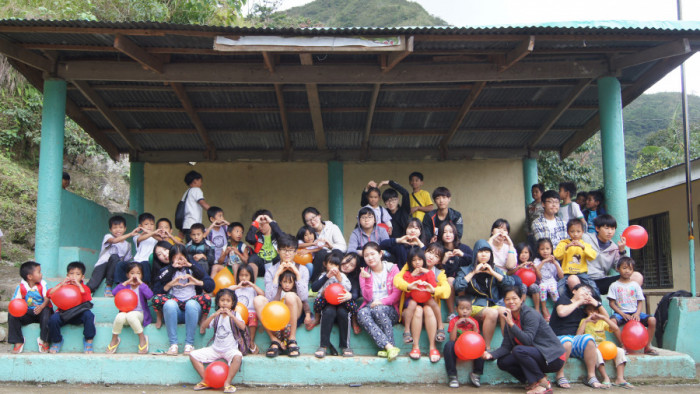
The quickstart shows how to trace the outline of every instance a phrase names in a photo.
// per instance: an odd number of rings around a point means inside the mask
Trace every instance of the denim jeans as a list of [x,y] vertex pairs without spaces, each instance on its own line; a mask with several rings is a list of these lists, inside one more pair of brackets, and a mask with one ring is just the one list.
[[185,344],[194,345],[194,336],[197,329],[201,311],[201,307],[195,299],[191,299],[186,302],[185,311],[182,311],[175,300],[170,300],[166,301],[163,307],[163,315],[168,335],[170,345],[178,344],[177,331],[177,325],[185,322],[186,330]]

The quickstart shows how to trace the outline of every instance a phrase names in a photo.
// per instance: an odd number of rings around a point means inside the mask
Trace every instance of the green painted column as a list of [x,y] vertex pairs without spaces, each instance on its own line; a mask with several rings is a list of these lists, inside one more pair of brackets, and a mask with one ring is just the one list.
[[339,161],[328,161],[328,204],[329,220],[335,224],[343,231],[344,222],[343,181],[343,162]]
[[525,201],[527,205],[533,202],[532,194],[531,193],[532,185],[538,183],[538,173],[537,160],[533,158],[523,158],[523,181]]
[[130,162],[130,184],[129,205],[129,209],[136,212],[137,216],[144,212],[144,162]]
[[624,148],[623,117],[621,95],[621,85],[615,77],[603,77],[598,80],[598,92],[602,150],[605,199],[608,213],[615,217],[618,225],[615,238],[618,239],[623,230],[628,226],[629,222],[627,199],[625,155]]
[[60,223],[62,186],[62,173],[64,142],[66,90],[66,81],[51,79],[44,81],[42,120],[40,150],[37,207],[35,258],[42,266],[42,271],[45,278],[59,277],[58,268]]

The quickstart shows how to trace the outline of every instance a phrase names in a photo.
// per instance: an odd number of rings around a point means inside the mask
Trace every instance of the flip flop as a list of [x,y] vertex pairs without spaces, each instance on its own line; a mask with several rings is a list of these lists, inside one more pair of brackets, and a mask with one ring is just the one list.
[[93,344],[88,342],[84,339],[83,338],[84,352],[86,354],[90,354],[94,353]]
[[143,346],[139,345],[138,346],[138,354],[148,354],[149,346],[149,340],[148,336],[144,335],[146,343]]
[[119,337],[117,337],[117,343],[114,345],[109,345],[108,343],[107,349],[105,353],[110,354],[115,354],[121,342],[121,338]]
[[387,357],[388,361],[392,361],[396,359],[400,352],[400,349],[397,347],[393,347],[387,350]]
[[198,391],[210,389],[212,388],[203,381],[200,382],[193,387],[194,391]]
[[621,383],[613,383],[613,386],[618,387],[625,389],[634,389],[634,386],[628,382],[625,382]]
[[232,385],[229,385],[225,387],[223,392],[226,393],[234,393],[238,390],[237,389],[236,387]]
[[556,385],[560,388],[565,389],[569,389],[571,388],[570,381],[565,377],[561,377],[556,380]]
[[[607,389],[607,387],[603,386],[598,380],[595,376],[588,378],[588,380],[584,381],[584,384],[589,387],[596,389]],[[596,383],[600,385],[602,386],[596,386]]]

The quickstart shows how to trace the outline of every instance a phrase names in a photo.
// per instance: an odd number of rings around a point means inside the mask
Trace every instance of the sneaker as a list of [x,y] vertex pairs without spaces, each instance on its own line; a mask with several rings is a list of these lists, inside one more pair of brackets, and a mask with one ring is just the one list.
[[457,376],[449,376],[448,378],[449,382],[448,384],[450,388],[459,388],[459,382],[457,378]]
[[479,386],[480,388],[480,375],[477,374],[473,372],[471,373],[470,374],[470,380],[473,385],[478,388]]
[[186,344],[184,348],[184,352],[183,353],[184,355],[188,355],[194,350],[195,350],[194,346],[189,344]]
[[177,356],[179,352],[179,348],[177,344],[171,344],[166,354],[172,356]]
[[49,344],[46,342],[44,342],[40,339],[42,338],[37,338],[38,348],[40,353],[48,353],[49,349]]
[[13,354],[17,354],[22,353],[24,345],[24,343],[16,343],[13,348],[12,351]]
[[454,318],[458,316],[456,313],[453,313],[449,315],[447,321],[451,321]]

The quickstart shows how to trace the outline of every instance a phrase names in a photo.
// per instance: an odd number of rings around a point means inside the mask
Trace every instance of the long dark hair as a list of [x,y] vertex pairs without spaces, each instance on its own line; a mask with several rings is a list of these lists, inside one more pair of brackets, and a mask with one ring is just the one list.
[[443,221],[438,228],[438,241],[446,250],[445,244],[442,238],[443,232],[444,234],[444,229],[448,226],[452,228],[454,236],[453,245],[453,249],[458,249],[460,245],[460,238],[456,226],[452,222],[448,221]]
[[223,288],[218,291],[215,298],[215,306],[217,310],[219,307],[219,302],[222,296],[223,296],[227,295],[231,297],[233,302],[232,304],[234,309],[238,302],[237,297],[234,291],[227,288]]

